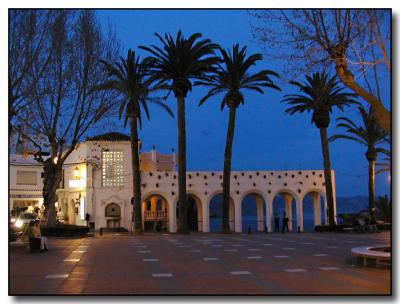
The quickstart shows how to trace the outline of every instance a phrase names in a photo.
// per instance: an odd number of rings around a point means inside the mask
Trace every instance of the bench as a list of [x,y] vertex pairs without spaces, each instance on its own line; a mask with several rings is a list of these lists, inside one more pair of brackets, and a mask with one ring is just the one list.
[[368,266],[368,260],[373,260],[377,263],[383,261],[391,261],[391,252],[387,252],[383,251],[386,249],[390,249],[389,245],[388,247],[359,247],[353,248],[351,249],[352,255],[358,257],[358,258],[362,258],[364,266]]

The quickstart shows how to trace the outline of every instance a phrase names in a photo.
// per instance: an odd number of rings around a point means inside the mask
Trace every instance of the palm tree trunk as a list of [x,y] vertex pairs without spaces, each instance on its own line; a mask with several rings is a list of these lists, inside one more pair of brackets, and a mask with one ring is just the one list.
[[320,133],[322,150],[323,156],[324,168],[325,186],[327,198],[327,203],[329,211],[328,213],[329,219],[328,218],[330,227],[335,225],[334,209],[333,196],[332,181],[330,161],[329,150],[328,140],[327,133],[327,129],[325,128],[320,128]]
[[138,137],[137,122],[136,115],[133,114],[130,118],[130,130],[132,158],[131,163],[132,167],[133,183],[133,194],[134,200],[133,204],[134,214],[133,218],[134,222],[134,227],[133,234],[142,234],[143,230],[141,204],[141,176],[139,164],[139,156]]
[[235,121],[236,111],[236,107],[230,107],[228,127],[226,141],[224,157],[223,187],[222,213],[222,228],[221,232],[226,233],[230,232],[229,219],[230,195],[230,184],[231,166],[232,150],[234,134]]
[[[185,117],[185,98],[177,96],[178,122],[178,193],[178,207],[179,213],[178,226],[177,233],[188,233],[187,212],[187,206],[186,183],[186,140]],[[175,213],[175,210],[170,211]]]
[[369,211],[371,218],[372,222],[375,223],[375,216],[374,212],[375,202],[375,161],[373,160],[369,160],[369,181],[368,185],[369,195]]

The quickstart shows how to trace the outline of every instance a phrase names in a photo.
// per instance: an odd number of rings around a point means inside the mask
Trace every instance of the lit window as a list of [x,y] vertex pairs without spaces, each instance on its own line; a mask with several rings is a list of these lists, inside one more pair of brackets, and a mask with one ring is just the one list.
[[123,186],[124,179],[123,178],[123,151],[102,151],[102,183],[103,187],[119,187]]

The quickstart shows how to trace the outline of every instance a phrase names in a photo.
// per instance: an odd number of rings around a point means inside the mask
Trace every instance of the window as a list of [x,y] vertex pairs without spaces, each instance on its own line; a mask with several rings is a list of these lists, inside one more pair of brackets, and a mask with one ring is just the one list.
[[146,203],[146,210],[149,211],[151,210],[151,204],[150,200],[147,200]]
[[123,186],[123,151],[102,151],[102,183],[103,187],[119,187]]
[[17,184],[20,185],[37,185],[37,172],[33,171],[17,171]]

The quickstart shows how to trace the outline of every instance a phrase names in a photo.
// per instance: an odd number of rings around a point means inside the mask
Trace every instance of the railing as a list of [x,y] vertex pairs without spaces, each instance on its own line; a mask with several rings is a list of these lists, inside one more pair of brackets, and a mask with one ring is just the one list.
[[167,218],[167,211],[146,211],[148,210],[144,211],[144,220],[166,220]]

